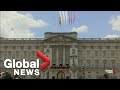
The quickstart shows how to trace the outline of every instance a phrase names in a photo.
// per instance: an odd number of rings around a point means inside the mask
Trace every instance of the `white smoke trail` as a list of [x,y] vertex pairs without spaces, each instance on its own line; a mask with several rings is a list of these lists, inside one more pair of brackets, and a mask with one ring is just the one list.
[[63,20],[62,11],[59,11],[59,14],[61,18],[61,23]]
[[72,18],[72,24],[74,24],[75,20],[75,11],[70,12],[72,13],[71,20]]
[[73,25],[75,22],[75,11],[73,11]]
[[72,23],[72,11],[69,11],[69,22],[71,26]]
[[69,23],[71,25],[75,23],[75,11],[59,11],[59,14],[61,18],[61,23],[64,25]]
[[73,24],[73,11],[71,11],[71,24]]
[[68,11],[68,17],[69,23],[69,25],[71,20],[70,19],[70,11]]
[[65,24],[65,11],[60,11],[62,12],[63,20],[63,24]]
[[66,25],[68,22],[68,13],[69,12],[65,11],[65,17]]

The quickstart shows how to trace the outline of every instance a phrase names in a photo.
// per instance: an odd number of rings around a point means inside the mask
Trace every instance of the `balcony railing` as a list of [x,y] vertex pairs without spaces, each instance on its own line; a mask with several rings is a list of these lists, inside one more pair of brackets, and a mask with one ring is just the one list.
[[70,66],[68,64],[64,65],[61,64],[57,66],[54,64],[50,67],[53,69],[70,69]]
[[[0,38],[0,40],[45,40],[45,38]],[[101,41],[108,40],[120,40],[120,38],[77,38],[77,40],[103,40]]]
[[78,40],[120,40],[120,38],[78,38]]

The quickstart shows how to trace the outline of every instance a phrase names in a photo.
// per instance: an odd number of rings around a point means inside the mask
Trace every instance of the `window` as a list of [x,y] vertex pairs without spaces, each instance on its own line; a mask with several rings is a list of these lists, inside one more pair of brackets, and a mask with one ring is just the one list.
[[69,64],[66,64],[67,67],[69,67]]
[[32,57],[35,57],[35,51],[32,51]]
[[4,46],[4,49],[7,49],[8,47],[9,46]]
[[100,79],[100,75],[96,75],[96,79]]
[[24,57],[27,57],[27,51],[24,51]]
[[98,68],[99,66],[99,60],[95,60],[95,68]]
[[52,46],[52,63],[55,64],[56,63],[57,55],[57,47],[56,46]]
[[59,64],[60,67],[62,67],[62,64]]
[[19,58],[20,54],[20,51],[16,51],[16,58]]
[[103,68],[106,68],[107,60],[103,60]]
[[72,54],[75,54],[75,49],[72,49]]
[[65,46],[65,63],[68,64],[70,63],[70,46]]
[[83,53],[80,49],[79,51],[79,56],[82,57],[82,53]]
[[21,48],[22,51],[24,48],[24,46],[19,47]]
[[111,74],[110,79],[117,79],[117,76],[112,75]]
[[8,57],[11,57],[12,51],[8,51]]
[[119,51],[119,58],[120,56],[120,49]]
[[82,66],[83,64],[83,60],[81,58],[80,60],[79,63],[80,61],[79,65]]
[[91,49],[94,49],[94,46],[90,46]]
[[106,46],[107,49],[110,49],[110,46]]
[[49,49],[47,49],[46,52],[49,53]]
[[52,76],[52,79],[55,79],[55,76]]
[[118,46],[115,46],[115,49],[118,49]]
[[88,79],[91,79],[91,75],[88,75]]
[[51,65],[54,67],[56,67],[56,64]]
[[82,46],[83,49],[86,49],[86,46]]
[[59,53],[58,58],[59,62],[57,63],[62,64],[63,62],[63,46],[61,45],[59,46],[58,47],[58,55]]
[[4,51],[0,51],[0,57],[1,59],[4,54]]
[[102,49],[102,46],[98,46],[99,49]]
[[31,48],[31,46],[28,46],[29,51]]
[[0,68],[3,68],[3,60],[0,60]]
[[89,59],[90,55],[90,50],[88,50],[87,52],[87,56]]
[[115,60],[111,60],[112,64],[112,68],[115,68]]
[[96,57],[100,56],[98,55],[98,51],[95,51],[95,57]]
[[98,73],[100,72],[95,72]]
[[16,48],[16,46],[11,47],[13,48],[14,51]]
[[106,56],[106,51],[104,49],[103,54],[104,59]]
[[66,79],[69,79],[69,76],[66,76]]
[[88,67],[90,68],[90,64],[91,64],[90,60],[87,60]]
[[117,79],[117,76],[113,76],[113,79]]
[[114,58],[115,56],[115,50],[111,50],[111,57]]
[[4,58],[7,58],[7,51],[4,51]]
[[36,49],[39,49],[39,46],[36,46]]

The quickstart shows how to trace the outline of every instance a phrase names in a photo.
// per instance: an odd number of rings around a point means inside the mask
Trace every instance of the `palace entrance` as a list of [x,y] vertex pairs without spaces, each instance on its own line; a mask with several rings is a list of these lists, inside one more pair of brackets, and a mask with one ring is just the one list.
[[61,71],[60,70],[57,74],[57,79],[65,79],[65,73]]

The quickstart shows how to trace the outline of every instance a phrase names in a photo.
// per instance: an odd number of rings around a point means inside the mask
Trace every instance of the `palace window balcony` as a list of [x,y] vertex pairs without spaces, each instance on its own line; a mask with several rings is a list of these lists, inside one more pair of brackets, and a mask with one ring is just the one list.
[[69,64],[66,64],[65,66],[61,64],[60,63],[57,67],[56,64],[54,64],[50,67],[53,69],[69,69],[70,68]]

